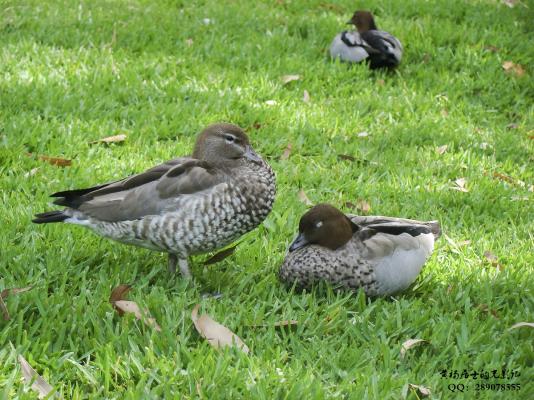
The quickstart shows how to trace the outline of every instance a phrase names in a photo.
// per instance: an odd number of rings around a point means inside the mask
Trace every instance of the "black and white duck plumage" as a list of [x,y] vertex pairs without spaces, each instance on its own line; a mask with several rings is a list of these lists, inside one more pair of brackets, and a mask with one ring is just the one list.
[[357,31],[345,31],[335,36],[330,47],[330,54],[332,58],[338,58],[343,61],[357,63],[368,60],[371,69],[396,67],[400,62],[402,58],[403,49],[402,45],[398,39],[389,33],[378,29],[374,20],[372,13],[368,11],[356,11],[348,23],[356,26]]
[[346,215],[336,208],[327,204],[321,204],[314,207],[302,216],[299,225],[299,234],[291,245],[279,272],[280,280],[290,286],[295,285],[300,288],[309,288],[320,281],[327,281],[335,287],[356,290],[361,288],[371,297],[392,295],[409,287],[415,280],[427,259],[433,251],[435,239],[440,236],[440,224],[436,221],[427,222],[379,216],[362,216]]
[[178,262],[183,276],[188,278],[190,274],[187,258],[192,255],[213,251],[227,245],[258,226],[267,216],[272,208],[276,193],[275,177],[271,168],[251,147],[247,136],[240,127],[230,124],[222,123],[209,126],[198,136],[192,156],[173,159],[139,174],[117,181],[84,189],[70,190],[54,193],[55,204],[67,207],[62,210],[37,214],[34,223],[62,222],[85,226],[102,236],[124,243],[169,253],[169,270],[174,271]]

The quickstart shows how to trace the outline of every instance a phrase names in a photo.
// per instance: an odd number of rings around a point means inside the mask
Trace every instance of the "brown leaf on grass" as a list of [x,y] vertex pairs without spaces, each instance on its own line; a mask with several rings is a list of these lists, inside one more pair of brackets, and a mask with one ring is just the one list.
[[2,313],[3,317],[6,321],[10,319],[10,315],[6,305],[4,301],[7,297],[11,295],[15,295],[21,293],[31,290],[33,288],[32,286],[28,286],[28,287],[19,288],[5,289],[0,293],[0,310]]
[[289,75],[285,75],[281,77],[281,80],[284,85],[294,81],[300,80],[300,75],[296,74],[291,74]]
[[449,116],[449,113],[447,109],[442,109],[441,111],[441,115],[445,118]]
[[416,395],[419,398],[427,397],[431,395],[431,391],[427,388],[423,386],[409,383],[408,386],[409,390],[412,390]]
[[339,4],[325,3],[320,3],[319,6],[321,8],[329,10],[334,11],[341,13],[344,13],[345,11],[342,6],[338,5]]
[[312,201],[308,198],[305,192],[301,189],[298,193],[298,198],[300,201],[308,206],[312,206],[313,205]]
[[186,45],[190,47],[191,46],[192,46],[194,42],[193,43],[193,39],[189,38],[185,40]]
[[138,304],[132,301],[123,300],[119,300],[114,302],[114,306],[125,313],[132,313],[137,319],[142,321],[147,325],[152,327],[158,332],[162,331],[160,326],[159,326],[154,318],[150,316],[150,315],[147,309],[143,313],[138,305]]
[[10,295],[15,295],[17,294],[26,292],[34,288],[32,287],[34,286],[28,286],[26,287],[18,288],[4,289],[0,294],[0,296],[4,299],[8,297]]
[[488,45],[484,46],[484,49],[489,51],[492,52],[496,53],[497,52],[500,50],[499,48],[493,45]]
[[384,79],[378,79],[377,82],[378,85],[381,86],[385,85],[385,83]]
[[41,399],[49,396],[52,391],[55,389],[47,382],[36,372],[22,355],[20,355],[17,357],[21,367],[21,371],[25,381],[27,384],[31,384],[32,389],[37,392],[39,398]]
[[127,135],[123,134],[120,134],[116,135],[102,138],[94,141],[90,141],[89,144],[104,143],[108,144],[111,143],[123,142],[126,139]]
[[510,8],[514,8],[519,2],[519,0],[502,0],[501,2],[505,5],[509,7]]
[[506,73],[513,74],[516,76],[520,77],[524,75],[525,71],[523,67],[519,64],[517,64],[511,61],[507,61],[503,62],[502,67]]
[[443,154],[447,151],[448,147],[448,145],[444,144],[446,145],[438,146],[436,149],[436,151],[439,155]]
[[511,330],[516,329],[522,327],[527,327],[534,328],[534,323],[528,322],[519,322],[510,327],[508,330]]
[[371,206],[370,205],[366,200],[360,199],[359,199],[356,204],[356,208],[362,212],[362,213],[366,214],[371,210]]
[[366,131],[361,131],[363,132],[360,132],[356,135],[359,137],[368,137],[369,135],[370,134]]
[[515,183],[515,180],[511,177],[507,175],[498,172],[494,172],[493,175],[493,177],[506,182],[513,184]]
[[292,149],[292,144],[290,143],[289,142],[284,150],[283,154],[281,155],[280,160],[286,160],[290,157]]
[[198,311],[201,304],[197,304],[193,309],[191,315],[194,325],[196,329],[202,337],[208,340],[209,344],[215,348],[231,347],[235,347],[247,354],[249,353],[249,349],[243,341],[234,333],[224,326],[214,320],[209,315],[205,314],[198,317]]
[[493,266],[499,270],[502,270],[503,266],[498,262],[498,258],[490,251],[485,251],[484,254],[483,254],[487,261],[489,261]]
[[469,191],[466,187],[467,180],[464,178],[459,178],[454,181],[454,182],[456,186],[453,186],[452,189],[457,190],[463,192],[469,192]]
[[429,343],[429,341],[422,339],[408,339],[408,340],[402,343],[400,351],[400,357],[403,358],[405,357],[407,351],[412,348],[416,346],[420,345],[424,343]]
[[308,103],[310,102],[311,98],[309,92],[306,90],[304,90],[303,93],[303,99],[302,97],[303,102]]
[[36,174],[37,172],[40,168],[41,167],[38,167],[34,168],[27,172],[23,175],[24,178],[28,178]]
[[512,129],[518,129],[519,125],[520,124],[515,123],[511,123],[507,125],[506,128],[511,130]]
[[218,252],[206,260],[203,264],[205,265],[209,265],[214,264],[221,261],[230,256],[234,253],[237,246],[238,245],[233,246],[225,249],[219,252]]
[[338,157],[340,160],[351,161],[353,162],[357,160],[356,159],[354,156],[345,154],[338,154]]
[[[40,160],[47,162],[52,165],[62,167],[69,166],[72,164],[72,160],[61,158],[45,156],[46,155],[39,155],[36,157]],[[31,152],[29,156],[32,156]]]
[[113,289],[109,299],[110,303],[111,303],[121,317],[124,313],[122,310],[117,307],[116,308],[115,302],[118,301],[126,299],[126,294],[130,291],[132,287],[130,285],[124,284],[120,284],[120,285]]
[[492,309],[486,304],[479,304],[477,307],[479,310],[487,314],[491,314],[494,318],[499,319],[499,318],[498,314],[496,310]]

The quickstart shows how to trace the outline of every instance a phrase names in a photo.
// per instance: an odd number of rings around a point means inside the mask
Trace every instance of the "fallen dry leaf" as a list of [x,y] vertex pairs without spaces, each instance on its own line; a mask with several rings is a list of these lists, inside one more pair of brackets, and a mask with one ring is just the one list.
[[449,113],[447,109],[442,109],[441,111],[441,115],[444,117],[448,117],[449,115]]
[[366,200],[360,199],[359,199],[356,204],[356,208],[365,214],[369,212],[371,210],[371,206],[370,205]]
[[133,313],[137,319],[142,321],[146,324],[154,328],[158,332],[162,331],[154,318],[150,316],[147,309],[144,313],[136,303],[132,301],[123,300],[119,300],[114,302],[114,306],[119,309],[125,313]]
[[511,330],[516,329],[522,327],[527,327],[534,328],[534,323],[526,322],[519,322],[510,327],[508,330]]
[[338,158],[341,160],[352,161],[356,161],[356,158],[353,156],[345,154],[338,154]]
[[296,74],[291,74],[289,75],[285,75],[281,77],[281,80],[284,85],[285,85],[293,81],[296,81],[300,79],[300,75]]
[[193,43],[193,39],[189,38],[185,40],[186,45],[188,46],[192,46],[194,42]]
[[384,79],[378,79],[377,82],[378,85],[383,86],[385,83]]
[[420,345],[424,343],[430,343],[426,340],[422,339],[408,339],[408,340],[402,343],[400,351],[400,357],[403,358],[408,350],[418,345]]
[[290,143],[288,143],[281,157],[279,158],[282,160],[286,160],[290,157],[292,149],[292,144]]
[[515,182],[513,178],[509,176],[498,172],[494,172],[493,175],[493,177],[501,180],[506,182],[514,184]]
[[313,204],[310,199],[309,199],[303,189],[298,192],[298,199],[302,202],[308,206],[312,206]]
[[219,252],[218,252],[206,260],[203,264],[205,265],[209,265],[214,264],[221,261],[230,256],[234,253],[237,246],[238,245],[233,246],[225,249]]
[[265,101],[265,104],[269,106],[272,106],[277,105],[277,101],[275,100],[269,100]]
[[31,290],[33,288],[32,286],[28,286],[28,287],[19,288],[5,289],[0,293],[0,309],[2,313],[5,320],[9,320],[10,319],[10,315],[6,305],[4,301],[7,297],[11,295],[15,295],[21,293]]
[[429,389],[423,386],[409,383],[408,385],[409,389],[410,389],[415,392],[415,394],[419,397],[426,397],[430,396],[431,392]]
[[496,53],[497,52],[500,50],[499,48],[493,45],[488,45],[484,46],[484,49],[489,51],[492,52]]
[[493,264],[498,262],[498,258],[491,252],[489,251],[485,251],[484,253],[484,257]]
[[519,2],[519,0],[502,0],[501,2],[510,8],[512,8],[516,6]]
[[470,191],[466,188],[466,184],[467,182],[465,178],[459,178],[454,181],[454,182],[456,186],[452,187],[452,189],[457,190],[463,192],[468,192]]
[[249,349],[243,341],[235,334],[226,327],[218,323],[209,316],[205,314],[198,317],[198,311],[201,304],[197,304],[193,309],[191,315],[194,325],[199,334],[209,342],[214,348],[235,347],[247,354],[249,353]]
[[479,304],[477,308],[481,310],[483,312],[487,314],[491,314],[494,318],[499,319],[498,312],[497,314],[496,310],[492,309],[486,304]]
[[40,399],[47,397],[55,389],[47,382],[36,372],[22,355],[19,355],[18,358],[21,368],[22,374],[26,383],[29,384],[31,383],[31,388],[36,391]]
[[448,147],[449,146],[445,144],[445,145],[440,146],[436,148],[436,152],[441,155],[442,154],[443,154],[447,151]]
[[485,251],[483,255],[493,266],[500,270],[502,270],[502,265],[498,262],[498,258],[490,251]]
[[303,93],[303,99],[302,97],[303,102],[308,103],[310,102],[311,98],[309,92],[306,90],[304,90]]
[[37,172],[40,168],[41,167],[38,167],[34,168],[27,172],[23,175],[24,178],[28,178],[36,174]]
[[113,289],[109,299],[110,303],[111,303],[121,317],[124,313],[122,310],[116,307],[115,302],[118,301],[126,299],[126,294],[130,291],[132,287],[130,285],[124,284],[120,284],[120,285]]
[[445,234],[443,235],[446,241],[453,247],[462,247],[470,244],[472,242],[469,240],[464,240],[457,242],[456,242],[451,238],[447,235]]
[[60,158],[46,156],[44,155],[39,155],[37,159],[48,162],[49,164],[61,167],[69,166],[72,164],[72,160]]
[[359,137],[368,137],[369,135],[369,133],[365,131],[361,131],[363,132],[360,132],[356,135]]
[[525,72],[524,68],[519,64],[517,64],[511,61],[507,61],[503,62],[502,67],[506,73],[510,73],[515,75],[519,77],[524,76]]
[[94,141],[89,142],[89,144],[104,143],[113,143],[122,142],[126,139],[127,135],[123,134],[120,134],[112,136],[102,138]]

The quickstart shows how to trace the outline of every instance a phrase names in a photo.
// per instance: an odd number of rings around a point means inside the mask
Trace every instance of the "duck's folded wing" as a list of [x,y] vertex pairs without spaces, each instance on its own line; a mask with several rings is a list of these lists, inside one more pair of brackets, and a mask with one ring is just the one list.
[[375,231],[393,235],[399,235],[403,233],[406,233],[414,237],[424,234],[432,233],[435,239],[441,235],[441,228],[438,221],[422,221],[390,217],[378,216],[363,216],[347,215],[353,223],[362,228],[371,229]]
[[365,42],[367,46],[366,49],[370,54],[389,54],[395,57],[399,62],[401,58],[403,49],[402,45],[399,40],[392,35],[387,32],[378,30],[369,30],[361,33],[361,37]]
[[[138,219],[148,215],[157,215],[163,212],[176,207],[179,200],[182,196],[199,194],[223,182],[223,178],[212,169],[208,163],[195,159],[184,158],[177,159],[121,181],[115,182],[84,194],[79,198],[71,198],[70,203],[63,202],[62,204],[78,210],[84,215],[101,221],[114,222]],[[64,195],[64,199],[70,198]],[[73,208],[70,204],[76,205]]]
[[439,236],[439,224],[435,221],[429,222],[425,222],[377,216],[375,217],[359,217],[349,216],[355,227],[354,237],[363,257],[369,259],[375,259],[379,263],[385,260],[405,260],[418,259],[423,262],[425,258],[429,256],[433,250],[435,238]]
[[110,193],[119,192],[138,187],[153,181],[159,179],[171,169],[176,166],[185,163],[192,158],[176,158],[149,169],[142,173],[130,176],[126,178],[83,189],[77,189],[58,192],[51,195],[51,197],[56,197],[54,204],[68,207],[76,209],[85,202],[90,200],[95,197]]

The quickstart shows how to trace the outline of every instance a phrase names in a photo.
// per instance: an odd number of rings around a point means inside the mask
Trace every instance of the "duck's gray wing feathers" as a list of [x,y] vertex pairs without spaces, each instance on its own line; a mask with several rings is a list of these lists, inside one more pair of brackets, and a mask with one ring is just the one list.
[[76,209],[86,217],[90,217],[100,221],[114,222],[138,219],[148,215],[157,215],[163,212],[178,208],[180,200],[185,196],[191,196],[198,195],[218,184],[223,183],[224,179],[221,174],[216,174],[209,164],[204,161],[187,158],[174,160],[170,163],[163,164],[144,173],[112,184],[108,187],[103,187],[84,195],[84,201],[78,204]]
[[368,54],[364,47],[366,44],[361,38],[358,32],[346,31],[335,36],[330,46],[330,56],[333,58],[339,58],[344,61],[353,62],[359,62],[367,58]]
[[441,234],[441,228],[438,221],[422,221],[390,217],[378,216],[357,216],[348,214],[349,219],[355,224],[360,227],[375,230],[373,231],[394,235],[399,235],[403,233],[407,233],[412,236],[415,237],[422,234],[432,233],[436,240]]
[[95,197],[115,192],[119,192],[135,188],[156,180],[160,178],[175,166],[180,165],[192,159],[187,157],[173,159],[149,169],[139,174],[133,175],[123,179],[106,183],[88,188],[63,191],[52,194],[51,197],[56,197],[54,204],[68,207],[76,209],[85,202],[90,200]]
[[387,32],[378,30],[370,30],[359,34],[364,42],[363,46],[370,55],[371,67],[392,67],[398,65],[400,62],[402,57],[403,49],[402,45],[399,40]]

